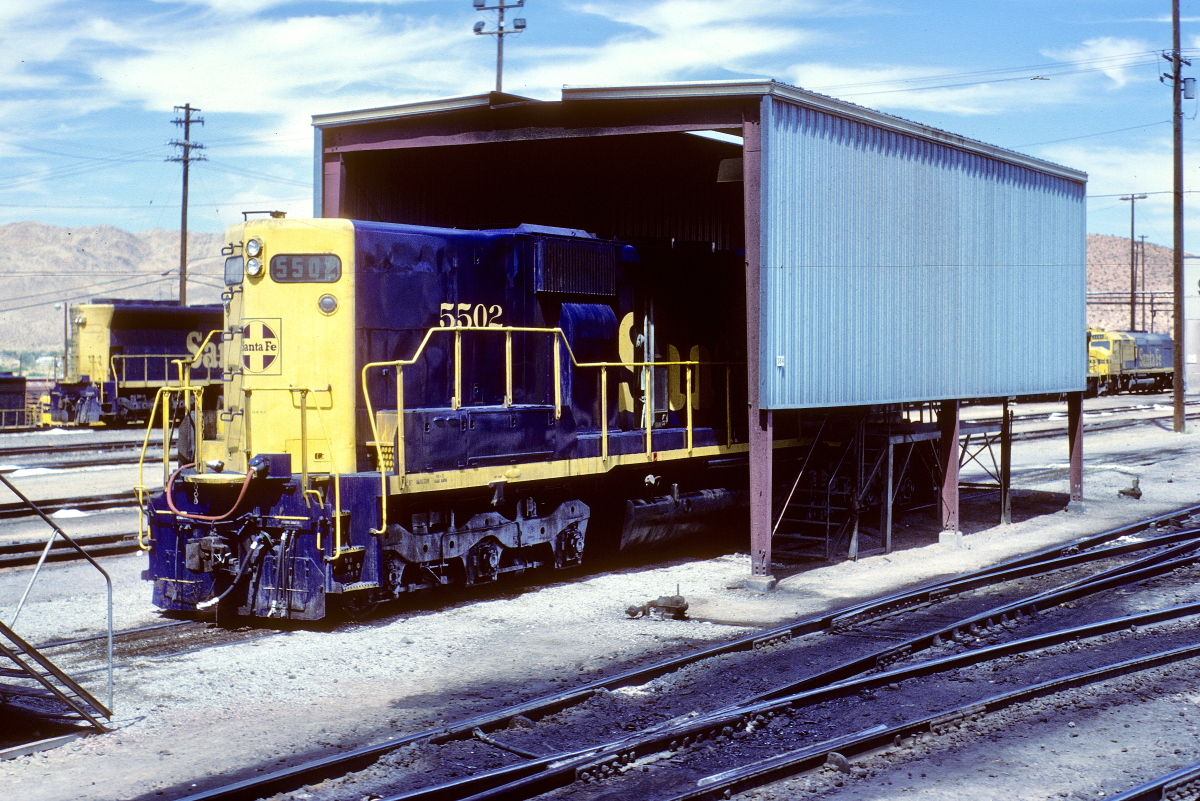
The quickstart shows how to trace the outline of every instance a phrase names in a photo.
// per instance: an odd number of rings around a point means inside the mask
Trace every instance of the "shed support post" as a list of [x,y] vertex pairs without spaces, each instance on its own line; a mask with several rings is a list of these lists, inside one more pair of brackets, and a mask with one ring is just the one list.
[[1009,399],[1005,398],[1003,406],[1001,429],[1000,498],[1000,504],[1001,508],[1000,521],[1002,525],[1011,525],[1011,462],[1013,414],[1009,404]]
[[[760,329],[761,167],[761,115],[758,107],[743,113],[743,128],[746,324],[746,356],[748,391],[751,561],[751,574],[745,586],[763,592],[773,589],[776,581],[772,574],[772,510],[773,426],[772,411],[761,408],[759,371],[761,362]],[[771,102],[769,97],[761,102]]]
[[1070,499],[1067,509],[1074,512],[1082,512],[1086,510],[1083,500],[1083,427],[1082,406],[1083,392],[1067,392],[1068,414],[1069,472],[1070,490]]
[[939,449],[942,466],[942,484],[940,494],[941,531],[938,542],[961,548],[963,535],[960,527],[959,506],[959,400],[941,401],[938,415],[939,433]]
[[326,154],[323,166],[323,174],[322,199],[323,203],[322,216],[326,218],[339,218],[344,214],[343,203],[345,180],[345,167],[340,154],[331,155]]

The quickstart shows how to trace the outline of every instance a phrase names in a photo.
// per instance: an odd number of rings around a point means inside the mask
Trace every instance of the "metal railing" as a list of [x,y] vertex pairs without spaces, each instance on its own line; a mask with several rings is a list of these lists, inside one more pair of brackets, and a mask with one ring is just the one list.
[[[367,363],[361,370],[361,382],[381,479],[382,510],[380,528],[372,531],[377,535],[387,528],[387,468],[379,428],[368,385],[369,370],[395,368],[396,418],[395,447],[392,456],[392,472],[398,476],[403,488],[406,474],[405,446],[403,367],[412,365],[420,359],[435,333],[453,333],[453,391],[450,405],[455,411],[461,407],[462,387],[462,336],[465,331],[474,334],[503,334],[505,338],[505,392],[502,407],[509,408],[513,403],[513,333],[548,334],[553,336],[553,391],[555,418],[560,418],[563,406],[561,350],[564,346],[574,368],[598,368],[600,379],[600,409],[601,457],[607,465],[610,455],[610,436],[608,422],[608,371],[614,368],[630,370],[641,369],[645,398],[641,422],[645,432],[645,454],[653,454],[654,375],[656,367],[686,367],[684,400],[685,414],[686,449],[690,455],[694,449],[693,402],[693,371],[702,363],[697,360],[622,362],[579,362],[561,328],[447,326],[428,329],[411,358]],[[725,391],[727,446],[732,440],[732,414],[730,384],[730,366],[727,362]]]
[[[220,378],[223,370],[221,366],[211,367],[197,367],[194,359],[181,358],[180,353],[172,354],[116,354],[111,357],[111,375],[119,388],[129,385],[176,381],[182,383],[185,377],[182,373],[186,369],[186,380],[197,380],[212,381]],[[175,376],[171,375],[172,364],[175,368]],[[210,341],[206,338],[205,345]]]
[[106,583],[107,595],[107,642],[106,646],[107,668],[107,707],[110,712],[113,708],[114,685],[113,680],[113,586],[111,576],[92,556],[64,531],[33,502],[19,490],[12,483],[4,473],[0,471],[0,481],[22,501],[51,527],[52,532],[44,547],[34,570],[13,614],[9,627],[13,628],[49,554],[56,538],[60,536],[101,574]]

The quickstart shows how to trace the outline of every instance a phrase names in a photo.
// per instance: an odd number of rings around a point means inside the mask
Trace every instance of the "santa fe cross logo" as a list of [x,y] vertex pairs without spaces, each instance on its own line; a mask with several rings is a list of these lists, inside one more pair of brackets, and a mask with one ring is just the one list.
[[242,330],[242,359],[245,372],[264,375],[281,375],[281,357],[280,340],[281,322],[278,318],[266,320],[252,320],[246,323]]

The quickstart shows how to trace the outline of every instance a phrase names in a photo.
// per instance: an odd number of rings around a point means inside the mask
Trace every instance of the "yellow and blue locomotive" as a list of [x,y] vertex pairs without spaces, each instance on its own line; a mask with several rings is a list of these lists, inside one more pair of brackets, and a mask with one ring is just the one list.
[[209,335],[223,328],[223,312],[220,304],[182,306],[175,300],[96,299],[69,307],[70,327],[67,375],[42,398],[42,425],[130,424],[148,421],[158,388],[183,381],[205,389],[201,403],[212,415],[220,404],[222,365],[218,350],[220,340]]
[[1156,392],[1170,390],[1173,386],[1173,365],[1174,343],[1169,335],[1137,331],[1116,331],[1088,328],[1088,379],[1087,388],[1089,396],[1134,391]]
[[498,230],[457,230],[335,219],[253,219],[229,229],[226,251],[226,387],[222,426],[181,447],[180,467],[165,475],[165,492],[147,499],[149,570],[155,605],[168,610],[194,610],[215,604],[232,614],[317,620],[334,596],[351,612],[362,612],[403,593],[446,584],[476,585],[533,568],[573,566],[597,546],[627,548],[662,542],[739,519],[733,512],[747,503],[744,322],[728,299],[744,292],[742,254],[669,241],[607,241],[581,231],[528,225]]

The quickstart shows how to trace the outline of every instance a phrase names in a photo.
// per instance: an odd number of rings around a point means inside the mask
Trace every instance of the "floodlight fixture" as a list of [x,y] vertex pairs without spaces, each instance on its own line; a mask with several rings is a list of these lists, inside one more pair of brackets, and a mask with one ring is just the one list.
[[513,19],[511,29],[506,29],[504,16],[506,10],[524,7],[524,0],[515,0],[515,2],[506,2],[506,0],[491,0],[496,4],[488,5],[488,0],[473,0],[474,8],[481,11],[497,11],[497,24],[495,30],[486,30],[484,22],[477,22],[472,29],[476,35],[496,35],[497,47],[497,53],[496,92],[502,92],[503,48],[504,36],[522,33],[526,28],[526,20],[522,18]]

